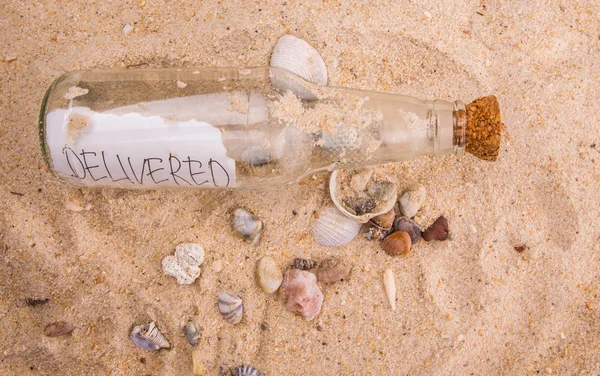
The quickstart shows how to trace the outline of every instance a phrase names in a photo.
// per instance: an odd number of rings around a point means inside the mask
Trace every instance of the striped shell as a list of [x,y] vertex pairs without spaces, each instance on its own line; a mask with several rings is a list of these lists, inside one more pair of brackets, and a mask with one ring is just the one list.
[[362,223],[357,222],[347,217],[334,207],[330,207],[322,210],[314,223],[311,231],[314,239],[319,244],[324,246],[333,247],[342,246],[348,243],[358,235],[362,227]]
[[241,234],[245,241],[254,245],[258,243],[263,229],[263,224],[261,220],[248,210],[241,208],[236,208],[233,213],[233,225],[236,231],[237,231]]
[[241,365],[243,366],[238,367],[234,373],[234,376],[259,376],[261,375],[259,371],[253,367],[249,365]]
[[169,342],[159,330],[153,321],[148,324],[135,326],[132,330],[130,335],[130,339],[134,342],[135,345],[143,349],[151,351],[156,351],[163,348],[170,348]]
[[192,321],[190,321],[185,324],[184,328],[184,332],[187,340],[191,345],[195,346],[198,342],[201,336],[200,332],[196,326]]
[[219,310],[223,317],[226,321],[232,324],[238,324],[242,320],[243,312],[243,303],[241,299],[237,296],[226,292],[221,292],[218,297],[218,306]]
[[303,270],[307,270],[316,268],[318,264],[316,261],[308,259],[296,258],[293,261],[292,268]]

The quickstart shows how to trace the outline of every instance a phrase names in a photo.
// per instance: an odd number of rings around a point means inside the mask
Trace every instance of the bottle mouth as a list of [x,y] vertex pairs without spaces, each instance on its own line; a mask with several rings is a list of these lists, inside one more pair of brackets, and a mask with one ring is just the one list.
[[453,114],[453,147],[455,155],[460,155],[464,154],[466,144],[467,126],[467,114],[464,103],[460,101],[455,101],[454,104],[455,108]]

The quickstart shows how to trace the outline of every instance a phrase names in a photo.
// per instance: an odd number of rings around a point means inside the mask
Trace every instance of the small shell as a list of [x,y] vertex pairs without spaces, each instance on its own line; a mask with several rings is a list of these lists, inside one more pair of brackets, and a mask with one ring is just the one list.
[[449,233],[448,226],[448,222],[446,218],[441,215],[437,220],[422,233],[422,236],[425,241],[438,240],[442,241],[448,239]]
[[372,218],[369,221],[370,223],[379,228],[383,230],[388,231],[391,229],[394,224],[395,214],[393,207],[391,210],[386,213],[380,215]]
[[293,261],[292,268],[303,270],[307,270],[316,268],[318,263],[316,261],[308,259],[296,258]]
[[132,330],[130,335],[130,339],[134,342],[135,345],[143,349],[151,351],[156,351],[163,348],[167,349],[171,347],[168,341],[156,326],[154,322],[143,325],[134,326]]
[[198,342],[201,336],[201,334],[194,323],[190,321],[185,324],[184,328],[184,332],[187,340],[191,345],[195,346]]
[[74,326],[72,324],[62,321],[56,321],[58,322],[53,322],[47,325],[44,329],[44,334],[49,337],[55,337],[70,334],[74,330]]
[[284,293],[287,299],[286,307],[289,311],[297,313],[301,315],[308,321],[314,319],[320,312],[324,297],[317,284],[317,279],[315,275],[307,271],[303,271],[296,269],[291,269],[286,272],[282,287]]
[[243,305],[242,301],[238,296],[231,294],[227,292],[221,292],[218,297],[218,307],[220,312],[226,321],[232,324],[238,324],[242,320],[243,312]]
[[385,231],[380,229],[380,228],[373,226],[368,229],[363,235],[366,238],[370,240],[380,240],[386,237],[390,232],[391,231]]
[[384,271],[383,280],[386,295],[391,306],[394,311],[396,310],[396,291],[395,278],[392,270],[388,268]]
[[233,375],[234,376],[260,376],[261,374],[258,370],[253,367],[249,365],[242,365],[236,369]]
[[207,372],[202,361],[202,353],[200,349],[196,349],[196,350],[192,352],[192,357],[193,375],[198,376],[203,376],[207,374]]
[[234,210],[233,215],[233,225],[235,229],[242,235],[245,241],[254,245],[258,243],[263,229],[263,224],[261,220],[252,213],[247,210],[240,208]]
[[384,239],[382,243],[382,247],[386,253],[392,256],[400,255],[408,253],[410,251],[412,244],[410,236],[407,232],[403,231],[399,231],[393,233],[389,235]]
[[191,284],[197,279],[200,274],[200,266],[203,262],[204,258],[204,252],[202,248],[199,244],[189,243],[184,243],[177,246],[174,255],[170,255],[163,258],[162,263],[163,272],[168,275],[176,278],[178,284]]
[[348,243],[358,235],[362,227],[362,223],[353,220],[343,215],[339,210],[334,207],[330,207],[322,210],[313,225],[311,233],[317,243],[324,246],[333,247],[342,246]]
[[421,208],[425,201],[427,192],[425,187],[421,185],[417,188],[406,192],[402,195],[399,201],[401,211],[406,217],[413,218]]
[[319,282],[328,283],[340,281],[348,276],[352,267],[352,263],[346,258],[338,257],[332,257],[323,261],[320,265],[316,272],[316,277]]
[[421,230],[417,223],[407,217],[400,217],[395,220],[393,228],[393,232],[400,231],[405,231],[410,235],[412,244],[413,245],[419,242],[421,238]]
[[257,266],[257,277],[259,285],[265,293],[270,294],[274,293],[280,286],[283,280],[283,275],[277,264],[273,258],[267,256],[262,258],[259,262]]

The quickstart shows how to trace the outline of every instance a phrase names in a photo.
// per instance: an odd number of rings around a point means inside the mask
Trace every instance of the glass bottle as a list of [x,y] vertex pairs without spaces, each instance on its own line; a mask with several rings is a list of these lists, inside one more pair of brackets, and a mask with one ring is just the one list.
[[[423,100],[408,96],[314,85],[286,71],[268,67],[251,68],[188,68],[85,70],[66,73],[55,81],[48,90],[42,104],[39,125],[41,147],[49,169],[61,179],[77,185],[91,187],[148,188],[170,187],[197,188],[238,188],[261,189],[297,182],[317,172],[366,165],[408,160],[424,155],[463,154],[470,129],[481,131],[483,123],[491,125],[490,115],[469,125],[468,109],[461,101]],[[499,127],[493,123],[493,132],[499,137]]]

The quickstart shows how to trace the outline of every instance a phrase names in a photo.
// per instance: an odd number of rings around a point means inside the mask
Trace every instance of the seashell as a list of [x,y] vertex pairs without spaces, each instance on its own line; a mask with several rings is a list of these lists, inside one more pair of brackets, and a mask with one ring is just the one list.
[[421,230],[417,223],[411,219],[407,217],[399,217],[394,221],[393,231],[395,232],[399,231],[403,231],[407,232],[410,236],[412,245],[413,245],[419,242],[421,238]]
[[201,358],[202,353],[200,349],[198,349],[192,352],[192,367],[193,375],[198,376],[203,376],[207,374],[207,371],[202,361],[202,356]]
[[283,275],[281,271],[273,258],[267,256],[262,258],[259,262],[257,266],[257,277],[259,285],[265,293],[270,294],[275,292],[280,286],[283,280]]
[[196,326],[192,321],[190,321],[185,324],[184,328],[184,332],[187,340],[191,345],[195,346],[198,342],[201,336],[200,332]]
[[220,312],[226,321],[232,324],[238,324],[242,320],[243,312],[243,303],[241,299],[237,296],[226,292],[221,292],[218,297],[218,307]]
[[380,240],[385,238],[390,232],[391,231],[385,231],[377,227],[373,226],[368,229],[363,235],[366,238],[370,240]]
[[369,222],[375,226],[383,230],[388,231],[391,229],[394,224],[395,214],[393,207],[392,209],[386,213],[377,216],[370,219]]
[[392,270],[388,268],[384,271],[383,280],[386,295],[391,306],[393,311],[397,310],[396,309],[396,291],[395,278]]
[[49,337],[56,337],[69,334],[74,330],[74,326],[71,324],[64,321],[58,321],[47,324],[44,330],[44,334]]
[[296,258],[293,261],[292,268],[303,270],[307,270],[316,268],[318,263],[316,261],[308,259]]
[[[334,204],[344,215],[358,222],[365,223],[372,218],[386,213],[393,209],[397,199],[397,191],[395,186],[392,182],[385,180],[374,181],[370,180],[367,184],[365,190],[361,191],[365,193],[367,197],[361,196],[341,196],[342,190],[338,181],[338,177],[341,171],[345,173],[356,171],[355,174],[362,174],[364,170],[364,169],[344,170],[336,170],[332,173],[329,184],[331,197]],[[352,185],[352,180],[354,174],[350,180],[350,185]],[[359,183],[355,182],[355,186],[359,187]]]
[[449,234],[448,223],[447,219],[441,215],[435,222],[424,231],[423,230],[422,236],[425,241],[438,240],[442,241],[448,239]]
[[313,320],[319,314],[324,297],[316,283],[317,279],[313,273],[296,269],[292,269],[286,272],[282,285],[283,291],[287,299],[287,303],[286,307],[289,311],[301,314],[307,321]]
[[234,376],[260,376],[261,374],[258,370],[253,367],[249,365],[242,365],[236,369],[233,375]]
[[142,325],[134,326],[131,331],[130,338],[134,343],[137,346],[143,349],[151,351],[155,351],[159,350],[163,348],[167,349],[170,348],[169,342],[159,330],[153,321],[151,323]]
[[402,194],[399,201],[401,213],[405,216],[411,218],[413,218],[421,208],[425,201],[427,192],[424,186],[420,185],[418,188],[408,191]]
[[355,238],[359,233],[362,227],[362,223],[353,220],[343,215],[339,210],[334,207],[330,207],[322,210],[313,225],[311,233],[316,242],[321,245],[331,247],[343,246]]
[[192,284],[197,279],[200,274],[200,266],[203,262],[204,258],[204,253],[203,249],[199,244],[191,243],[184,243],[176,246],[175,254],[166,256],[162,261],[162,267],[165,274],[176,278],[178,284]]
[[254,245],[258,243],[263,229],[263,224],[261,220],[249,211],[242,208],[234,209],[233,216],[233,225],[235,229],[242,235],[245,241]]
[[348,259],[340,257],[332,257],[323,261],[320,265],[316,272],[316,277],[319,282],[328,283],[340,281],[347,277],[352,267],[352,263]]
[[291,91],[297,98],[305,100],[316,100],[317,96],[313,91],[310,84],[321,85],[327,85],[327,68],[323,59],[317,51],[305,41],[292,35],[283,35],[277,42],[273,50],[270,61],[270,66],[293,74],[294,75],[284,74],[276,70],[272,70],[271,79],[271,83],[281,92]]
[[399,231],[393,233],[389,235],[383,240],[382,245],[383,250],[388,254],[392,256],[400,255],[405,254],[409,252],[412,246],[412,242],[410,236],[407,232],[403,231]]

